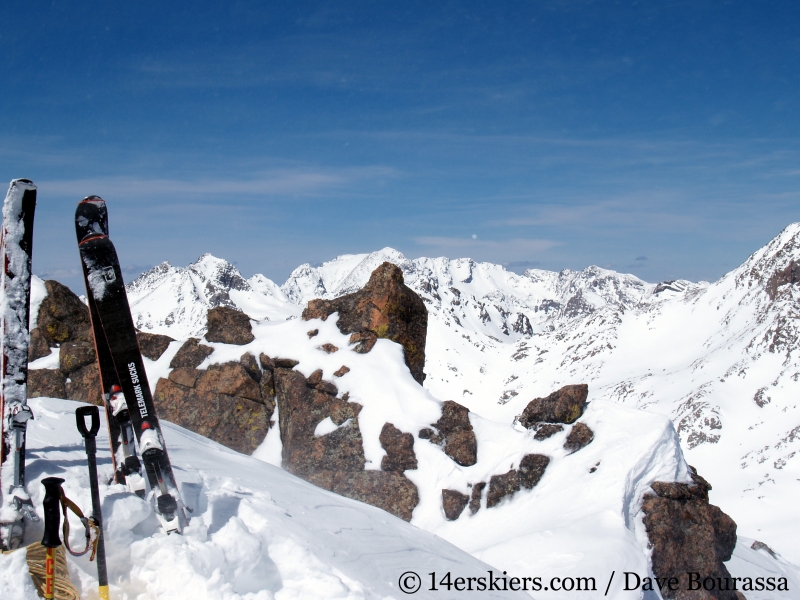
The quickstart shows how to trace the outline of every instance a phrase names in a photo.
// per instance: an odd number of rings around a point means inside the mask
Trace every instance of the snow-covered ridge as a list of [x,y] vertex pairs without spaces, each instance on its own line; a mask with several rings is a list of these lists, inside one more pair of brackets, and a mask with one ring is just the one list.
[[[673,420],[690,462],[703,473],[717,472],[711,499],[727,508],[744,533],[756,538],[761,529],[793,546],[786,528],[772,523],[761,508],[767,500],[785,519],[800,517],[789,491],[800,477],[800,412],[795,399],[800,395],[800,360],[795,342],[800,336],[800,293],[796,284],[800,259],[800,223],[790,225],[736,269],[714,283],[677,281],[649,284],[635,277],[591,266],[581,271],[528,270],[520,276],[493,264],[464,259],[433,258],[407,259],[391,247],[369,254],[342,256],[318,266],[301,265],[281,287],[259,274],[245,281],[231,264],[206,256],[183,270],[164,263],[128,286],[135,319],[141,328],[181,338],[204,333],[206,308],[228,301],[257,320],[281,321],[298,316],[308,299],[334,297],[361,288],[377,265],[387,259],[402,268],[407,284],[425,300],[429,314],[425,387],[440,399],[454,399],[487,418],[504,421],[519,413],[531,398],[545,395],[567,383],[587,382],[598,397],[665,414]],[[242,289],[224,289],[230,279]],[[800,547],[793,559],[800,561]]]

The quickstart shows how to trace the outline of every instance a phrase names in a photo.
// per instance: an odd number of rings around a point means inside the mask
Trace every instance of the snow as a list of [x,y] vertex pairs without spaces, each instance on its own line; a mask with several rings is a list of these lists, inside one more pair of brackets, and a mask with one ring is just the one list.
[[[201,599],[249,600],[305,598],[398,599],[406,596],[398,590],[398,578],[409,569],[419,573],[455,571],[464,576],[485,576],[490,567],[429,532],[423,531],[380,510],[321,490],[267,463],[229,450],[177,426],[162,422],[171,458],[185,499],[195,510],[183,536],[162,534],[149,504],[124,490],[123,485],[100,486],[105,524],[108,567],[112,598],[141,600],[191,597]],[[37,398],[30,401],[38,417],[29,429],[29,486],[35,506],[40,509],[44,491],[40,479],[55,474],[65,479],[64,493],[85,510],[91,503],[83,442],[74,425],[74,411],[80,404],[69,401]],[[0,557],[0,596],[25,599],[24,552]],[[73,584],[88,597],[96,588],[96,567],[84,557],[69,557]],[[98,462],[101,479],[111,475],[107,433],[103,426],[98,437]],[[29,526],[29,543],[42,535],[41,527]],[[414,597],[436,598],[442,595],[422,589]],[[519,597],[523,594],[486,594],[481,597]],[[77,545],[82,528],[72,528]]]

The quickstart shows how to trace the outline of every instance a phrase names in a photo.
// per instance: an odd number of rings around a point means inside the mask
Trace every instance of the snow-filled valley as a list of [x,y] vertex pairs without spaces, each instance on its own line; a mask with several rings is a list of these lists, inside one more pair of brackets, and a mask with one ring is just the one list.
[[[414,570],[424,578],[416,597],[451,597],[445,590],[431,591],[429,572],[465,577],[507,572],[509,577],[595,578],[597,589],[580,597],[657,598],[658,594],[623,590],[620,572],[651,576],[651,546],[643,525],[642,498],[654,481],[689,481],[689,463],[714,486],[709,499],[737,521],[739,541],[727,566],[733,577],[786,577],[789,592],[746,592],[746,598],[800,598],[800,546],[793,537],[800,510],[793,501],[800,479],[795,452],[799,439],[796,266],[800,261],[800,225],[792,225],[742,265],[715,283],[665,282],[650,285],[634,277],[592,267],[580,271],[511,273],[497,265],[445,258],[408,260],[393,249],[341,257],[317,267],[303,265],[280,287],[260,274],[245,280],[231,264],[207,254],[185,269],[164,263],[127,285],[134,319],[138,328],[176,338],[157,360],[144,359],[151,387],[170,373],[170,362],[188,336],[203,337],[209,307],[238,307],[252,318],[253,341],[241,346],[203,341],[215,350],[198,368],[237,360],[246,353],[299,360],[294,369],[307,377],[319,369],[327,381],[345,362],[350,371],[335,380],[339,392],[364,408],[357,414],[367,469],[379,469],[386,452],[378,439],[385,422],[412,434],[418,467],[404,472],[420,493],[410,524],[374,507],[324,491],[280,469],[282,444],[277,426],[249,458],[177,426],[166,424],[165,437],[187,504],[195,510],[185,536],[163,536],[149,505],[118,486],[102,486],[113,597],[127,598],[405,598],[398,586],[401,573]],[[404,363],[402,346],[381,338],[367,354],[353,352],[334,319],[305,321],[298,318],[309,299],[337,297],[360,289],[383,261],[395,263],[429,309],[424,386],[418,385]],[[65,477],[67,495],[86,508],[90,505],[82,442],[74,425],[75,402],[42,398],[30,400],[37,418],[29,424],[29,486],[36,507],[41,505],[43,476]],[[541,441],[514,420],[531,400],[573,383],[589,384],[589,406],[581,419],[595,433],[591,444],[572,454],[563,447],[569,428]],[[546,455],[550,461],[538,485],[449,522],[442,511],[442,489],[468,494],[475,483],[520,467],[522,455]],[[468,406],[478,450],[476,464],[462,467],[417,433],[438,419],[445,399]],[[0,598],[33,593],[10,556],[0,556]],[[93,564],[70,558],[72,578],[87,599],[96,597]],[[326,420],[317,425],[317,437],[353,425]],[[531,593],[540,598],[575,598],[577,593],[550,589]],[[58,368],[56,352],[31,364],[31,368]],[[47,290],[38,279],[33,285],[33,315]],[[100,450],[101,478],[111,476],[110,458]],[[29,528],[29,542],[42,532]]]

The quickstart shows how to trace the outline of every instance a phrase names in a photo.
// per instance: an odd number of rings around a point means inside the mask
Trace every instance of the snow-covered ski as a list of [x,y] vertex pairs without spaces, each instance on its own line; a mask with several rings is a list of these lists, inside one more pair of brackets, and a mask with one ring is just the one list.
[[[184,506],[176,484],[153,401],[143,362],[115,248],[100,224],[93,225],[90,218],[81,226],[76,212],[76,229],[80,254],[85,276],[87,297],[93,300],[99,325],[106,342],[125,401],[155,505],[156,512],[166,532],[181,532],[187,521]],[[91,198],[95,203],[100,198]]]
[[[145,493],[145,485],[141,462],[137,454],[134,441],[135,437],[127,405],[118,378],[93,297],[89,294],[87,300],[89,308],[102,391],[108,427],[115,482],[124,484],[130,491],[143,497]],[[90,196],[81,201],[76,210],[75,223],[77,236],[80,240],[94,233],[109,234],[107,207],[103,199],[96,196]],[[87,271],[84,265],[84,281],[88,291]]]
[[27,421],[34,417],[27,403],[27,378],[28,348],[30,340],[29,323],[31,276],[31,260],[34,214],[36,202],[36,186],[28,179],[18,179],[11,182],[3,207],[3,223],[0,238],[0,251],[3,267],[0,288],[0,338],[2,369],[0,373],[0,407],[2,438],[0,449],[0,549],[8,550],[19,547],[23,542],[26,518],[38,520],[25,486],[25,441]]

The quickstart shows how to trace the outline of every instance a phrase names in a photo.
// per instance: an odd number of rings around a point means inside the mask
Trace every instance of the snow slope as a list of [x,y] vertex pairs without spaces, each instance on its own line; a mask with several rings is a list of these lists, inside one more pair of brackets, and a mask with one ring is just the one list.
[[[195,509],[184,536],[162,534],[148,503],[124,491],[123,486],[100,486],[106,529],[106,547],[112,598],[139,600],[181,598],[210,599],[369,598],[381,599],[405,597],[398,589],[399,576],[406,571],[456,571],[466,576],[485,576],[490,567],[434,535],[414,527],[374,507],[355,502],[317,488],[259,460],[235,453],[184,429],[165,423],[164,434],[186,502]],[[62,476],[66,495],[87,510],[91,505],[83,442],[75,426],[75,402],[49,399],[31,399],[36,418],[29,429],[28,464],[29,487],[35,505],[40,508],[44,490],[39,481],[46,476]],[[19,566],[20,554],[0,557],[0,598],[24,598],[27,571]],[[85,558],[69,557],[72,579],[86,599],[96,597],[96,567]],[[103,427],[98,439],[100,476],[111,474],[107,432]],[[41,538],[42,530],[34,525],[29,528],[29,542]],[[440,596],[423,588],[415,597],[434,598]],[[73,530],[75,547],[81,547],[79,523]],[[486,598],[524,597],[506,592],[501,595],[485,593]]]

